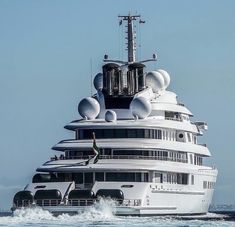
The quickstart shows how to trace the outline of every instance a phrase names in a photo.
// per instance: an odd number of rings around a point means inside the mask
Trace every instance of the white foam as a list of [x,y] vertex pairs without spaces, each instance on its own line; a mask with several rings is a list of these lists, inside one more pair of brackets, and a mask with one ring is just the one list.
[[[101,200],[90,207],[88,207],[83,212],[73,216],[67,214],[63,214],[58,216],[53,216],[50,212],[38,207],[21,209],[14,212],[13,216],[5,217],[0,217],[0,226],[10,226],[14,227],[23,226],[48,226],[53,227],[64,226],[62,227],[69,226],[116,226],[120,227],[125,226],[136,226],[140,227],[145,226],[150,226],[154,227],[159,226],[171,227],[176,226],[203,226],[222,227],[235,226],[235,222],[226,222],[222,220],[215,221],[213,220],[209,221],[199,220],[180,220],[171,216],[157,217],[117,217],[114,215],[115,211],[115,202],[111,200],[107,199],[105,200]],[[216,214],[209,213],[204,216],[212,217],[218,217],[218,215]]]
[[84,212],[71,216],[67,214],[63,214],[58,216],[54,216],[48,211],[44,210],[40,207],[30,208],[24,208],[14,211],[13,216],[7,217],[0,217],[0,225],[16,226],[20,226],[27,225],[28,223],[36,225],[48,224],[53,226],[64,225],[74,225],[79,223],[82,224],[86,223],[87,224],[91,224],[95,222],[108,221],[113,221],[118,218],[114,216],[115,210],[115,202],[112,200],[106,199],[102,199],[98,202],[97,202],[92,206],[84,210]]

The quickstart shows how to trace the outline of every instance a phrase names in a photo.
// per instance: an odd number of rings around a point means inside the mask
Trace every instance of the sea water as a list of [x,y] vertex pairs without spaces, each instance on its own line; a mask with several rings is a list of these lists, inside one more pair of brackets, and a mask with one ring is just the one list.
[[223,220],[223,216],[218,214],[209,214],[208,217],[213,217],[220,218],[220,220],[212,220],[214,219],[202,220],[195,219],[191,220],[180,220],[176,218],[172,217],[158,217],[160,216],[152,217],[119,217],[114,215],[115,209],[114,203],[111,201],[100,201],[100,202],[91,207],[87,208],[84,212],[76,215],[71,216],[67,214],[63,214],[58,216],[54,216],[49,212],[40,208],[28,208],[17,210],[11,215],[7,215],[0,217],[0,226],[10,226],[14,227],[25,226],[45,226],[54,227],[65,226],[63,227],[72,226],[115,226],[119,227],[124,226],[154,226],[169,227],[173,226],[184,227],[196,227],[203,226],[207,227],[211,226],[215,227],[226,226],[235,226],[235,221],[227,221]]

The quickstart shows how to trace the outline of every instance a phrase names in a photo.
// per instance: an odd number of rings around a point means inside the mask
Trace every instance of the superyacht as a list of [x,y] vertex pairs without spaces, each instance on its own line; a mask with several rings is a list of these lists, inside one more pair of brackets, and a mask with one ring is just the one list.
[[177,95],[167,89],[170,83],[170,77],[166,70],[160,69],[150,71],[146,70],[146,62],[158,60],[154,53],[151,59],[136,61],[135,24],[144,22],[139,15],[130,15],[124,16],[119,16],[119,25],[125,24],[127,45],[127,61],[109,59],[108,55],[104,56],[102,70],[94,78],[94,86],[97,92],[93,96],[85,98],[78,104],[78,111],[81,116],[80,120],[75,120],[65,126],[65,129],[74,131],[75,139],[61,141],[52,148],[59,153],[37,169],[31,183],[27,184],[24,190],[17,192],[13,199],[13,210],[21,208],[38,206],[53,213],[79,213],[99,202],[102,198],[115,201],[115,215],[134,215],[138,216],[155,215],[192,215],[207,214],[212,198],[217,175],[217,169],[203,164],[205,158],[209,158],[211,154],[206,145],[198,143],[198,139],[208,127],[204,121],[196,122],[192,120],[193,114],[181,103],[177,99]]

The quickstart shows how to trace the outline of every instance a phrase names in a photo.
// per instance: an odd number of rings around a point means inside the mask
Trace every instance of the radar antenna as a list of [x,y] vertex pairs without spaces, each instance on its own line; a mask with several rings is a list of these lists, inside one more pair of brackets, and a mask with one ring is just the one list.
[[[129,61],[115,60],[108,59],[108,55],[105,55],[104,58],[104,62],[109,62],[120,63],[126,65],[132,64],[132,63],[136,62],[135,51],[136,53],[136,41],[135,43],[136,35],[135,37],[136,32],[134,30],[134,21],[139,20],[138,22],[141,24],[146,22],[140,19],[141,15],[131,15],[130,12],[127,16],[123,15],[119,15],[118,18],[120,19],[119,22],[119,26],[122,25],[123,21],[126,21],[127,23],[126,28],[127,26],[127,32],[126,30],[127,37],[126,35],[127,42],[128,60]],[[156,61],[157,59],[157,58],[156,54],[153,54],[153,58],[137,62],[142,63],[152,61]]]

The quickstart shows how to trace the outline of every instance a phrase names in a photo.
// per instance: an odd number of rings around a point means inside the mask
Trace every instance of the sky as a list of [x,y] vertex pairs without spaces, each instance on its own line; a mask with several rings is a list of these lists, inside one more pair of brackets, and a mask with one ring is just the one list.
[[212,0],[161,0],[101,0],[97,1],[85,0],[30,0],[12,1],[0,0],[0,180],[0,209],[9,209],[14,193],[30,182],[37,168],[55,154],[50,148],[61,140],[73,138],[73,133],[62,128],[68,123],[80,117],[77,111],[77,106],[81,98],[91,95],[91,77],[100,72],[104,54],[108,54],[110,58],[116,59],[120,57],[125,59],[126,55],[123,47],[122,30],[118,25],[118,14],[138,13],[146,23],[137,29],[138,43],[141,47],[138,52],[138,59],[150,58],[153,53],[157,53],[158,59],[157,63],[148,63],[149,70],[158,69],[165,69],[171,75],[171,84],[169,89],[177,93],[179,100],[185,104],[194,114],[194,120],[207,122],[210,128],[199,141],[207,144],[213,156],[205,162],[217,167],[219,171],[213,202],[215,204],[235,204],[234,149],[235,103],[235,1],[231,0],[220,1]]

